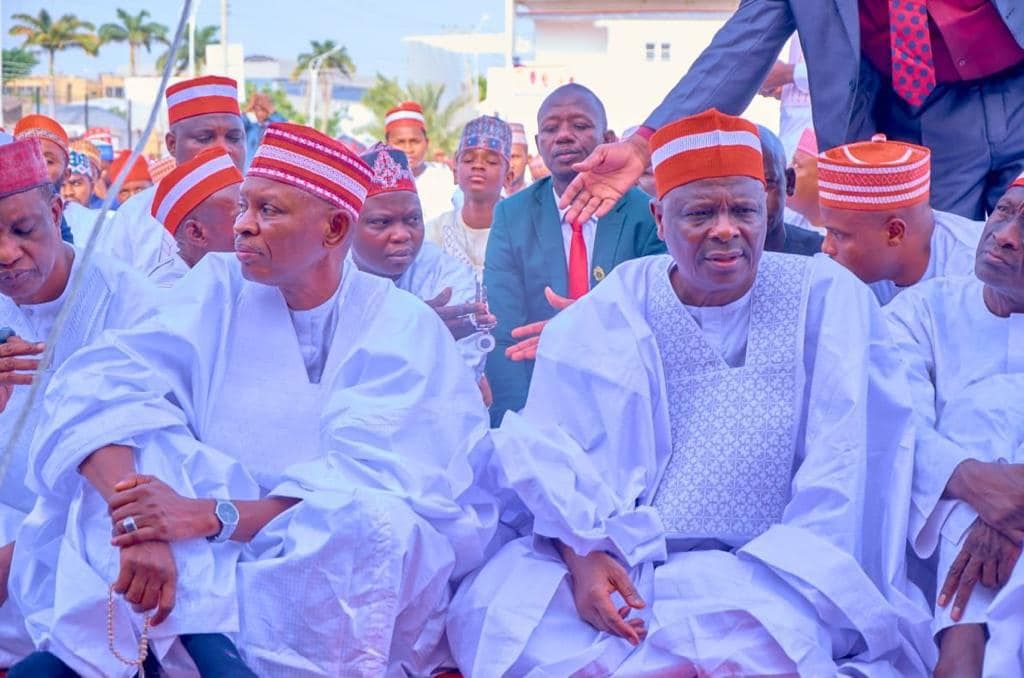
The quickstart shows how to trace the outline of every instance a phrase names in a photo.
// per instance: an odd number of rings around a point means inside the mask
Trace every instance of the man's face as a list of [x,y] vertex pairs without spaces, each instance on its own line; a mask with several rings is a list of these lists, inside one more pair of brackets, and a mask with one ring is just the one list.
[[69,175],[62,185],[61,195],[65,202],[74,202],[87,207],[93,192],[93,184],[91,179],[87,176],[82,174],[75,173]]
[[818,208],[818,167],[816,158],[801,151],[796,151],[791,166],[794,171],[795,179],[795,187],[792,195],[788,199],[787,203],[791,209],[805,215]]
[[360,213],[352,245],[354,257],[360,268],[375,275],[396,279],[402,275],[414,261],[422,246],[424,235],[424,229],[421,205],[417,194],[411,191],[396,191],[378,194],[367,198]]
[[511,176],[509,183],[514,184],[518,183],[522,180],[525,173],[527,158],[527,147],[522,144],[512,144],[509,165]]
[[786,178],[780,161],[776,162],[771,156],[765,155],[764,167],[766,184],[766,211],[767,233],[773,233],[784,228],[784,221]]
[[822,245],[823,252],[850,270],[867,284],[889,279],[898,255],[898,248],[892,247],[889,226],[891,215],[877,212],[838,209],[821,206],[822,219],[826,225],[826,235]]
[[153,182],[148,180],[126,180],[122,185],[118,195],[119,204],[123,204],[129,199],[135,195],[153,186]]
[[329,204],[299,189],[260,177],[247,177],[241,185],[238,204],[239,213],[234,225],[234,249],[241,264],[244,277],[252,281],[279,287],[293,287],[305,284],[318,263],[327,255],[328,250],[324,242],[334,211]]
[[46,165],[48,178],[55,187],[58,187],[65,177],[67,173],[68,157],[60,146],[51,140],[41,138],[40,140],[43,157]]
[[234,250],[234,223],[239,210],[239,183],[230,186],[223,188],[210,196],[194,209],[190,215],[202,224],[206,240],[204,246],[205,252],[230,252]]
[[571,165],[582,161],[600,144],[606,141],[606,130],[601,122],[600,112],[590,97],[577,93],[567,93],[547,101],[540,113],[536,143],[539,153],[552,176],[564,182],[570,181],[577,175]]
[[416,122],[394,124],[388,131],[385,138],[386,143],[404,152],[408,160],[411,169],[415,171],[423,164],[429,147],[429,143],[424,129]]
[[987,221],[981,237],[977,251],[975,268],[976,276],[986,284],[1019,299],[1024,292],[1024,187],[1013,187],[1008,190],[999,201]]
[[61,212],[61,201],[56,195],[49,199],[38,189],[32,189],[0,199],[0,293],[20,304],[44,302],[50,291],[62,289],[62,285],[55,287],[56,263],[61,252],[60,222]]
[[456,166],[456,175],[457,183],[466,195],[486,199],[498,199],[508,173],[508,165],[499,153],[490,150],[477,148],[463,152],[458,158]]
[[742,295],[753,283],[765,241],[765,189],[759,181],[748,177],[728,177],[701,180],[678,187],[668,192],[654,208],[659,233],[676,263],[680,276],[696,300],[713,296]]
[[219,147],[224,149],[237,167],[241,169],[244,165],[246,157],[245,130],[240,116],[229,114],[205,114],[184,119],[174,124],[164,140],[169,151],[175,158],[178,165],[192,159],[202,150],[213,147]]

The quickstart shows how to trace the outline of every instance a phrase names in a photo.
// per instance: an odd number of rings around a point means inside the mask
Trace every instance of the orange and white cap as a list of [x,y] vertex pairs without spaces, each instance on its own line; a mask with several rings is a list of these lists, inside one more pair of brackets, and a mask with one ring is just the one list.
[[269,124],[252,160],[246,176],[260,177],[295,187],[349,212],[353,219],[357,218],[373,179],[373,172],[359,156],[338,141],[310,127],[282,122]]
[[847,144],[822,152],[818,158],[819,200],[821,205],[837,209],[861,211],[884,211],[913,205],[928,201],[930,196],[930,177],[931,153],[928,148],[907,143],[887,140],[884,134],[875,134],[870,141]]
[[180,82],[170,86],[166,90],[169,123],[174,124],[181,120],[200,115],[211,114],[226,114],[241,115],[238,99],[238,86],[234,79],[218,76],[203,76]]
[[149,163],[149,171],[154,183],[159,183],[177,166],[176,159],[172,156],[167,156]]
[[1022,172],[1010,185],[1008,188],[1024,186],[1024,172]]
[[69,138],[63,127],[55,119],[39,114],[30,114],[20,119],[14,128],[14,137],[18,139],[35,138],[44,139],[52,142],[60,148],[67,157],[69,153]]
[[705,112],[678,120],[660,128],[650,139],[652,165],[659,200],[674,188],[702,179],[737,176],[746,176],[765,183],[761,143],[756,126],[745,119],[722,113],[715,109],[710,109]]
[[210,148],[202,151],[190,160],[174,168],[159,184],[155,193],[151,209],[152,216],[158,221],[173,235],[187,216],[205,200],[222,189],[242,182],[243,177],[231,158],[223,148]]
[[417,123],[425,130],[426,124],[425,118],[422,107],[419,103],[410,101],[405,101],[387,111],[385,118],[385,134],[394,126],[404,123],[412,122]]

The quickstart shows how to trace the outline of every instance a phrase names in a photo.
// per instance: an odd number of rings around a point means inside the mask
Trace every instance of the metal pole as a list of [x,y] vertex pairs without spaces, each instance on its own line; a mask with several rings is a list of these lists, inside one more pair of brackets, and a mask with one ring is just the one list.
[[311,61],[309,68],[309,86],[310,90],[309,107],[309,126],[315,128],[316,117],[317,113],[317,95],[318,75],[320,63],[320,57]]
[[505,56],[505,68],[512,68],[514,59],[515,33],[515,10],[516,0],[505,0]]
[[40,88],[38,85],[35,89],[34,99],[35,101],[35,110],[36,114],[41,114],[41,93]]
[[127,123],[128,133],[128,147],[134,147],[133,139],[132,118],[132,99],[127,100],[128,111],[127,115],[128,119]]
[[188,37],[189,41],[188,52],[188,70],[190,79],[196,77],[196,52],[195,41],[196,15],[200,4],[200,0],[196,0],[191,9],[189,21],[189,33]]
[[223,59],[223,66],[224,70],[223,75],[229,75],[228,60],[228,41],[229,37],[228,30],[228,0],[221,0],[221,36]]
[[84,125],[85,129],[89,129],[89,93],[87,88],[85,93],[84,106]]
[[[2,51],[0,51],[0,128],[4,127],[3,86],[3,74]],[[3,35],[2,19],[4,15],[2,7],[2,0],[0,0],[0,35]]]

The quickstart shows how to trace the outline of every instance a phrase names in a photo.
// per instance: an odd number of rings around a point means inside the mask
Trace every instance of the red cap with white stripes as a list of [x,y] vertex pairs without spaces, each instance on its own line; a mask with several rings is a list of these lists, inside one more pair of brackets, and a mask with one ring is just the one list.
[[289,123],[273,123],[267,127],[261,143],[254,155],[246,176],[261,177],[296,187],[350,213],[353,219],[357,218],[373,179],[373,172],[360,157],[336,140],[310,127]]
[[234,79],[218,76],[204,76],[179,82],[166,88],[166,97],[169,121],[172,125],[187,118],[208,114],[226,114],[241,115],[238,99],[238,86]]
[[385,135],[389,132],[392,127],[405,123],[411,122],[417,124],[425,130],[425,118],[422,107],[419,103],[410,101],[405,101],[387,111],[385,118]]
[[822,152],[818,158],[819,200],[821,205],[837,209],[861,211],[885,211],[913,205],[928,201],[930,196],[930,173],[931,153],[928,148],[907,143],[887,140],[884,134],[875,134],[870,141],[847,144]]
[[223,148],[216,147],[203,150],[192,159],[176,167],[161,180],[155,193],[151,209],[152,216],[163,225],[172,235],[176,233],[180,225],[191,212],[210,196],[229,186],[241,183],[243,178],[233,161]]

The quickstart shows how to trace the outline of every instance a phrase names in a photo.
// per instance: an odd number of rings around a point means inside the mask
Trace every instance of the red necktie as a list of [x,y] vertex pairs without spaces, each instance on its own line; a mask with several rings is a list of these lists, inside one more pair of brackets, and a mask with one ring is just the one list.
[[913,106],[921,106],[935,87],[936,83],[927,11],[926,0],[889,0],[890,26],[890,42],[892,50],[892,71],[893,89],[900,97]]
[[588,261],[585,241],[583,235],[582,224],[572,222],[571,226],[572,232],[568,265],[568,296],[572,299],[577,299],[585,294],[589,289]]

